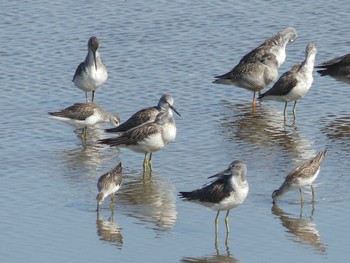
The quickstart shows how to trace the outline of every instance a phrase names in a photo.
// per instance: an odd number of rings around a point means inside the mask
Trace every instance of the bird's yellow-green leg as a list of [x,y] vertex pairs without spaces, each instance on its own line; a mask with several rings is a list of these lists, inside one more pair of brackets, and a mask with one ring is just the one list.
[[86,102],[88,102],[88,97],[87,92],[85,92]]
[[111,207],[110,206],[111,210],[111,214],[109,218],[108,217],[108,221],[113,222],[114,222],[114,209]]
[[220,211],[219,212],[218,210],[217,215],[215,219],[215,232],[217,235],[218,231],[218,219]]
[[225,246],[228,253],[229,253],[229,244],[228,240],[229,234],[227,231],[225,241]]
[[81,136],[82,141],[86,141],[87,139],[87,128],[86,125],[83,129]]
[[312,192],[312,202],[313,204],[315,200],[314,199],[315,196],[313,187],[314,186],[310,185]]
[[150,153],[148,163],[150,171],[151,173],[153,169],[152,168],[152,153]]
[[286,114],[287,102],[285,102],[284,112],[284,116],[286,119]]
[[296,107],[297,101],[295,101],[294,104],[293,109],[293,113],[295,119],[296,116]]
[[147,161],[148,163],[147,158],[147,153],[145,153],[145,155],[143,163],[143,167],[144,173],[146,171],[147,167]]
[[218,254],[218,234],[216,230],[215,237],[215,248],[217,251]]
[[230,232],[229,227],[229,223],[228,225],[229,221],[229,211],[231,210],[227,210],[227,213],[225,218],[226,230],[228,234]]
[[110,197],[111,198],[110,209],[112,210],[114,207],[115,202],[114,201],[114,194],[111,194]]
[[303,195],[301,188],[299,188],[301,199],[301,203],[303,203],[304,202]]

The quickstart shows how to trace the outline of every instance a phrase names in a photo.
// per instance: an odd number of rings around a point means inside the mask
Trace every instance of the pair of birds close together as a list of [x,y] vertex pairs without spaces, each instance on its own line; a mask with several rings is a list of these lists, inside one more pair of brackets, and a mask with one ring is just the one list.
[[[209,177],[214,178],[213,182],[193,191],[187,192],[180,192],[179,195],[183,198],[188,200],[205,206],[217,212],[215,220],[215,230],[218,234],[218,219],[220,211],[227,211],[225,218],[226,232],[229,232],[228,216],[231,209],[237,207],[245,201],[249,191],[249,186],[246,178],[247,172],[246,164],[239,160],[234,160],[226,170]],[[320,167],[326,155],[327,149],[320,152],[312,159],[300,165],[294,169],[286,176],[285,180],[279,189],[275,190],[272,194],[273,204],[286,192],[295,189],[299,189],[301,198],[301,203],[303,203],[303,196],[301,188],[306,186],[310,186],[312,191],[312,202],[314,202],[314,191],[312,184],[319,174]],[[98,187],[99,193],[96,198],[97,200],[97,210],[107,196],[111,195],[111,206],[114,202],[114,194],[120,187],[122,179],[122,167],[120,162],[113,170],[101,176],[98,182]]]
[[[106,132],[117,133],[116,137],[99,140],[99,143],[119,147],[124,147],[136,152],[145,153],[143,165],[145,171],[148,166],[152,171],[152,153],[164,148],[168,144],[175,140],[176,134],[176,126],[172,111],[181,116],[174,106],[174,100],[172,96],[168,95],[163,95],[160,99],[157,106],[146,108],[137,112],[126,121],[119,126],[120,118],[107,112],[97,105],[92,103],[77,103],[67,108],[57,112],[49,112],[52,118],[80,127],[84,127],[85,132],[87,126],[91,126],[101,122],[111,122],[118,127],[106,129]],[[149,153],[149,159],[146,158]]]
[[[297,37],[297,33],[294,28],[288,27],[266,40],[259,46],[244,56],[232,70],[225,74],[217,76],[213,83],[228,85],[232,85],[252,91],[254,93],[252,103],[255,108],[255,93],[259,92],[258,100],[272,100],[281,102],[285,102],[284,115],[286,115],[286,111],[287,103],[294,101],[293,112],[295,117],[296,104],[299,99],[305,96],[312,84],[313,80],[312,74],[317,50],[315,43],[309,43],[306,48],[306,58],[302,63],[294,65],[290,70],[281,75],[281,76],[269,90],[262,94],[261,91],[275,80],[278,75],[278,69],[284,62],[286,58],[286,45],[295,41]],[[322,76],[329,75],[336,79],[350,84],[350,54],[325,62],[315,68],[323,68],[317,72]]]

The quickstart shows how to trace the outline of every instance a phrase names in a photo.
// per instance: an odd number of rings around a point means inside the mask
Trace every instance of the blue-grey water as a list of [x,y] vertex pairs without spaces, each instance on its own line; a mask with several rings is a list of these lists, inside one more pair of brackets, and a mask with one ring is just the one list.
[[[0,262],[343,262],[348,259],[350,208],[349,176],[350,132],[349,86],[314,72],[314,82],[310,91],[297,105],[297,117],[294,123],[289,105],[287,121],[283,123],[283,103],[263,102],[253,113],[250,105],[252,94],[240,88],[212,84],[213,76],[224,73],[233,67],[243,55],[283,28],[290,26],[297,28],[299,39],[287,47],[287,59],[280,69],[279,75],[303,60],[307,43],[314,41],[318,48],[316,63],[349,53],[349,1],[343,1],[208,1],[2,1],[0,10],[1,62],[0,87],[1,128],[0,133]],[[142,178],[142,154],[97,145],[95,141],[106,136],[102,130],[109,125],[99,125],[89,130],[89,140],[85,148],[72,127],[48,118],[47,112],[61,109],[86,99],[84,93],[75,87],[71,80],[77,66],[86,56],[88,38],[97,35],[101,43],[100,53],[109,71],[109,79],[96,93],[96,102],[109,111],[118,113],[124,121],[140,108],[155,105],[163,93],[170,93],[175,99],[175,106],[183,117],[175,116],[178,132],[176,140],[165,149],[153,155],[154,174],[152,178]],[[247,165],[250,190],[246,203],[230,212],[230,234],[225,245],[224,211],[220,217],[218,244],[215,248],[214,212],[198,205],[182,201],[177,196],[178,191],[193,190],[207,182],[206,178],[225,169],[233,159],[242,159]],[[298,190],[286,194],[277,207],[272,207],[271,194],[295,166],[312,157],[326,146],[328,153],[315,184],[316,202],[312,209],[310,190],[304,189],[306,201],[301,211]],[[124,164],[124,182],[116,197],[116,204],[112,214],[107,198],[99,214],[95,212],[96,183],[100,175],[112,169],[120,160]]]

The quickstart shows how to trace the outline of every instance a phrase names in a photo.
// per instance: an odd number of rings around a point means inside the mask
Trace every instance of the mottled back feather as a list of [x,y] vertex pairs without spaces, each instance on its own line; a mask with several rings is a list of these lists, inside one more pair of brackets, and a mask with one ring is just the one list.
[[99,140],[99,143],[111,145],[109,146],[127,146],[136,144],[139,141],[143,140],[149,136],[153,134],[159,133],[163,130],[162,126],[158,125],[158,124],[154,122],[152,123],[147,123],[143,125],[136,127],[125,132],[121,133],[121,135],[117,137],[104,139]]
[[91,103],[75,103],[75,104],[57,112],[49,112],[50,115],[58,117],[62,117],[69,118],[77,120],[84,120],[90,116],[94,114],[94,110],[98,108],[98,109],[102,110],[100,107],[95,104]]
[[158,108],[154,106],[155,107],[150,107],[139,111],[134,114],[127,120],[123,123],[117,127],[104,130],[107,132],[112,132],[110,133],[117,132],[123,132],[131,129],[147,122],[151,122],[155,120],[156,117],[159,112]]

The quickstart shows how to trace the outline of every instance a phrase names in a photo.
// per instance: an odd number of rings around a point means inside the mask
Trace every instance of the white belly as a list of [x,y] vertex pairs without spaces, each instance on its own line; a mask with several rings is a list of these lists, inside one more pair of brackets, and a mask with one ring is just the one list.
[[294,101],[298,100],[303,97],[304,97],[306,93],[307,93],[311,86],[313,81],[313,80],[312,76],[311,78],[307,78],[302,80],[299,80],[298,84],[286,95],[283,97],[285,97],[285,101]]
[[166,144],[164,144],[161,134],[162,133],[159,133],[149,136],[143,140],[138,142],[136,145],[131,145],[126,147],[136,152],[145,153],[152,153],[157,151],[165,147]]
[[163,136],[164,144],[166,145],[174,141],[176,137],[176,128],[175,124],[171,123],[164,125],[163,132]]
[[106,70],[102,68],[98,68],[97,72],[94,66],[92,67],[88,67],[86,68],[86,72],[82,72],[80,75],[76,76],[74,80],[74,84],[79,88],[86,92],[90,91],[95,90],[103,84],[105,83],[108,78],[108,74]]
[[300,187],[310,186],[314,181],[317,177],[319,173],[320,169],[318,169],[315,174],[311,177],[303,179],[304,180],[299,180],[299,182],[298,182]]
[[112,194],[113,194],[119,190],[120,186],[121,185],[113,185],[115,186],[109,188],[109,190],[108,188],[106,192],[104,192],[103,196],[102,201],[108,196]]

